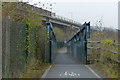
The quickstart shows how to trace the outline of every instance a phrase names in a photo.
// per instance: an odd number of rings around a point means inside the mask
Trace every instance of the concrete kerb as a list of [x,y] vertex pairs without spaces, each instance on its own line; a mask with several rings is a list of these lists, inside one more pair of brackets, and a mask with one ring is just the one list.
[[51,65],[44,73],[41,78],[45,78],[49,71],[53,65]]

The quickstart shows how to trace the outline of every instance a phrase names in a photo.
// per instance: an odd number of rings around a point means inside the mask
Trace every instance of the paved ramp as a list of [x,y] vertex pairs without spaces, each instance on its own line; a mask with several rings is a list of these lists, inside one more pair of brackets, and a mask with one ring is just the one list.
[[58,51],[58,56],[57,54],[55,61],[54,59],[53,65],[48,72],[48,73],[43,74],[45,75],[44,78],[100,78],[99,75],[96,74],[92,69],[85,65],[81,64],[72,58],[73,57],[68,54],[67,53],[67,49],[65,48],[63,49]]

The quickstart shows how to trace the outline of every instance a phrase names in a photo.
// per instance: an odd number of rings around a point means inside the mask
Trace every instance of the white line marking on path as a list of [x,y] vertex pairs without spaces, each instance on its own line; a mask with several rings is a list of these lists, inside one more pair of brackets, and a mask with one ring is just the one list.
[[101,78],[98,74],[93,71],[93,69],[92,69],[87,65],[84,66],[87,67],[97,78]]
[[45,78],[52,66],[52,64],[44,73],[41,78]]

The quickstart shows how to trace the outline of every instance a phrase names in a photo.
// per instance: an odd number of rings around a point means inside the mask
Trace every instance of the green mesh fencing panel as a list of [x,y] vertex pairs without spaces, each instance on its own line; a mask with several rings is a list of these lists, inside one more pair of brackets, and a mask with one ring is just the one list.
[[[79,31],[67,42],[67,49],[69,50],[67,50],[70,55],[71,55],[82,63],[85,64],[87,63],[87,39],[90,38],[90,29],[89,31],[90,27],[90,23],[87,24],[86,22],[85,24],[83,24]],[[86,30],[87,29],[89,30]]]
[[57,47],[60,48],[64,47],[64,45],[65,47],[64,42],[57,42]]
[[57,54],[57,44],[54,34],[51,35],[53,35],[51,39],[51,58],[52,62],[53,62]]
[[[3,77],[6,78],[4,77],[8,78],[10,77],[14,78],[17,77],[25,71],[26,71],[27,66],[31,64],[31,60],[35,58],[35,60],[36,60],[40,62],[44,62],[47,55],[45,54],[48,50],[48,47],[45,46],[49,46],[47,42],[49,41],[45,39],[46,37],[45,28],[41,27],[28,27],[27,25],[17,22],[7,19],[3,19],[3,23],[2,21],[3,26],[2,27],[3,29],[2,34],[3,32],[2,39],[3,43],[2,44],[2,52],[3,50],[2,55],[3,59],[2,66]],[[52,45],[55,45],[53,42]]]
[[17,75],[24,71],[25,68],[24,67],[26,63],[26,25],[21,23],[15,22],[7,19],[3,19],[3,28],[4,26],[3,31],[3,77],[8,77],[19,76]]

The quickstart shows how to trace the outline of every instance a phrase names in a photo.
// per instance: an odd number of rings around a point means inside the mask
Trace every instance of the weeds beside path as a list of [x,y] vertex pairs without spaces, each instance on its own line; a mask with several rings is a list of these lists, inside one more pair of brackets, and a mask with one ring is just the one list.
[[26,72],[21,75],[20,74],[20,78],[40,78],[46,70],[50,65],[51,64],[43,64],[45,63],[35,66],[37,67],[32,67],[28,69],[27,70]]

